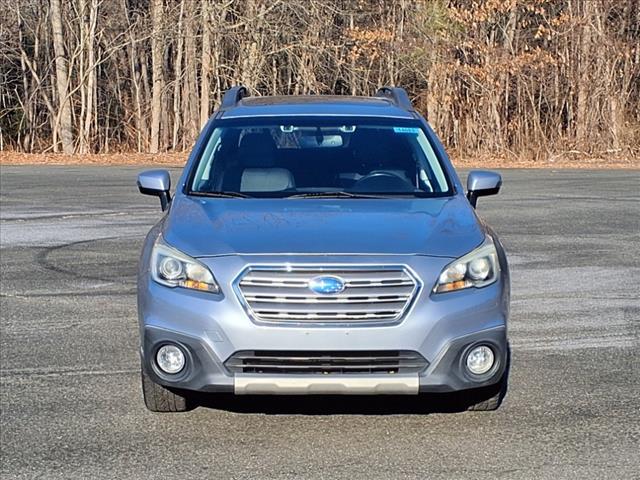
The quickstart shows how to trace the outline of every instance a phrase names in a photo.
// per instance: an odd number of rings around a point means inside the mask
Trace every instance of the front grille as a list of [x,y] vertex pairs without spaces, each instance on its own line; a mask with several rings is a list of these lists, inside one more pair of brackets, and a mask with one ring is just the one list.
[[225,363],[226,368],[233,373],[290,374],[375,374],[417,373],[425,369],[429,363],[418,353],[411,351],[240,351],[232,355]]
[[[306,267],[278,268],[252,267],[241,277],[238,285],[241,296],[253,317],[260,321],[271,322],[316,323],[332,323],[390,322],[400,319],[412,301],[418,289],[418,283],[405,267],[380,267],[316,268]],[[315,278],[324,276],[337,277],[344,283],[344,289],[340,293],[323,294],[312,291],[309,287],[311,281]]]

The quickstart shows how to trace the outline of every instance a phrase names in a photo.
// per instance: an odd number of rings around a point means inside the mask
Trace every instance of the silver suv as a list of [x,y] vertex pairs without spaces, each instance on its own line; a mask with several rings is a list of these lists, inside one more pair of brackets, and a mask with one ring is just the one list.
[[497,173],[478,171],[469,173],[466,193],[439,140],[400,88],[383,88],[373,97],[315,96],[249,97],[245,87],[231,88],[198,139],[172,197],[168,171],[146,171],[137,177],[140,192],[158,196],[165,214],[147,235],[140,262],[138,288],[142,384],[146,406],[153,411],[183,411],[195,406],[193,392],[230,392],[236,394],[418,394],[422,392],[460,392],[469,409],[496,410],[506,390],[508,363],[506,329],[510,295],[507,259],[496,234],[475,215],[477,197],[498,193],[502,181]]

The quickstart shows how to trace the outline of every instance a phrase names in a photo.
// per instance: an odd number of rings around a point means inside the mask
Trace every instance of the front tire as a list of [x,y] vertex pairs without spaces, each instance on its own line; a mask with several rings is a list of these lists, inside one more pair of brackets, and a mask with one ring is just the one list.
[[507,392],[507,375],[505,374],[501,380],[497,384],[474,391],[471,398],[473,403],[469,404],[467,408],[468,411],[494,411],[499,408]]
[[147,409],[153,412],[159,412],[163,413],[172,412],[184,412],[193,409],[193,406],[184,392],[178,393],[153,381],[141,367],[141,376],[142,390],[145,404]]

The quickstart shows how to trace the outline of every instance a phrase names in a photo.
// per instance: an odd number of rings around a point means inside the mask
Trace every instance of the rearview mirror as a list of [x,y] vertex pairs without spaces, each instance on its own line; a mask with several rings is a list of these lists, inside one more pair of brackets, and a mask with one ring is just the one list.
[[467,197],[472,206],[475,208],[477,204],[477,198],[481,196],[486,196],[498,194],[502,183],[502,179],[500,174],[494,172],[481,170],[474,170],[469,173],[467,180]]
[[149,195],[158,196],[160,199],[162,211],[166,211],[171,200],[170,192],[171,182],[169,172],[166,170],[149,170],[138,174],[137,183],[139,190],[142,194]]

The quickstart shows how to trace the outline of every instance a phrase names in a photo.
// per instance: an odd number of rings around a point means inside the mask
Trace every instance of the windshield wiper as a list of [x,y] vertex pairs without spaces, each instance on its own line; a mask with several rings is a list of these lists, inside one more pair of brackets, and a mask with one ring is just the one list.
[[384,195],[360,194],[343,191],[338,191],[336,192],[312,192],[296,194],[285,197],[288,198],[343,198],[366,199],[386,199],[391,197]]
[[190,194],[196,196],[212,197],[227,198],[252,198],[248,195],[237,192],[223,191],[202,192],[196,191],[191,191]]

